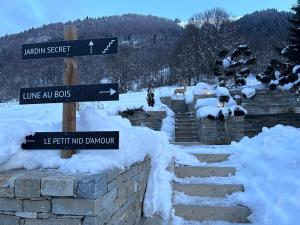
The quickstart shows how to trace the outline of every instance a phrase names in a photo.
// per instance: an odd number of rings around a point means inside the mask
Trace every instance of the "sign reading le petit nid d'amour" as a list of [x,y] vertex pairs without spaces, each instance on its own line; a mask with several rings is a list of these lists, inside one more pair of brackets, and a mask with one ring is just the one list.
[[39,149],[39,150],[46,149],[119,149],[119,131],[94,131],[92,132],[37,132],[33,135],[26,136],[26,142],[22,144],[22,149],[32,149],[30,150]]

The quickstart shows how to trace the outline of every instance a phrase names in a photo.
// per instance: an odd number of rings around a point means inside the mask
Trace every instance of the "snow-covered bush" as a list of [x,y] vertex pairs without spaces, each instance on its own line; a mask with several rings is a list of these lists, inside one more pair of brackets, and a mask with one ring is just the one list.
[[255,88],[246,87],[246,89],[245,87],[242,91],[243,97],[249,99],[249,98],[253,98],[255,96],[256,92]]
[[215,91],[217,98],[210,98],[198,99],[195,105],[195,109],[197,110],[197,117],[198,119],[203,118],[215,119],[224,120],[227,118],[225,117],[234,116],[242,116],[248,113],[247,112],[243,107],[237,105],[236,101],[230,96],[230,93],[228,89],[224,87],[218,87]]
[[241,45],[230,54],[227,48],[219,52],[219,59],[215,62],[215,66],[214,73],[219,79],[219,86],[232,86],[233,84],[229,79],[230,78],[234,80],[234,85],[241,86],[246,85],[246,79],[251,73],[250,66],[256,63],[255,57],[251,56],[252,53],[250,49],[247,45]]
[[294,66],[290,64],[286,63],[283,63],[275,59],[274,59],[270,61],[270,65],[264,70],[263,74],[261,74],[257,75],[257,80],[261,81],[264,84],[271,90],[274,90],[278,88],[282,90],[289,90],[293,88],[296,88],[300,86],[300,65],[296,65]]
[[194,87],[192,92],[194,96],[197,95],[203,95],[214,94],[215,92],[212,87],[212,86],[206,83],[202,82],[199,83]]

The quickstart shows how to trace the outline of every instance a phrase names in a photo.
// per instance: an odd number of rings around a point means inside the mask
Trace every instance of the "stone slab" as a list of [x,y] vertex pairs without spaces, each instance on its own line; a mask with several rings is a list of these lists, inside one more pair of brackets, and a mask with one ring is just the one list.
[[79,177],[77,183],[77,189],[76,193],[77,197],[89,199],[96,199],[106,193],[108,189],[107,184],[107,174],[104,172],[103,174],[99,174],[87,175]]
[[63,197],[68,196],[73,196],[74,194],[75,181],[75,177],[71,176],[56,175],[52,175],[41,179],[41,193],[42,195],[51,196],[59,196]]

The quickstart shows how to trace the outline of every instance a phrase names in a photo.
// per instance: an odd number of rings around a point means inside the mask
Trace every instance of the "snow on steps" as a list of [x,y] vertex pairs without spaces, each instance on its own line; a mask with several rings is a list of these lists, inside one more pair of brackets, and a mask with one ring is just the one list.
[[236,169],[226,162],[230,156],[230,151],[226,151],[227,146],[222,146],[222,151],[218,145],[218,152],[215,152],[215,146],[196,146],[197,143],[189,143],[190,145],[185,144],[185,146],[179,146],[178,148],[189,154],[196,156],[199,162],[199,166],[191,165],[175,165],[174,172],[177,177],[174,179],[173,186],[174,190],[173,201],[173,205],[175,212],[174,219],[180,220],[180,223],[172,223],[175,225],[199,225],[203,224],[212,225],[219,225],[217,224],[227,225],[245,223],[249,223],[248,217],[251,213],[250,209],[245,206],[237,204],[236,200],[232,194],[244,191],[244,187],[235,180],[234,177]]
[[219,220],[226,221],[234,223],[249,223],[248,219],[247,218],[251,213],[251,211],[246,207],[237,205],[228,207],[220,206],[192,205],[175,205],[174,207],[176,212],[176,216],[178,216],[188,220],[197,220],[201,221],[208,220],[208,221],[215,220]]
[[180,217],[186,220],[213,221],[213,220],[220,221],[225,221],[235,223],[249,223],[247,218],[251,213],[250,208],[237,204],[235,199],[231,197],[221,198],[198,197],[185,195],[184,193],[178,192],[174,192],[174,202],[175,214]]
[[189,113],[176,113],[175,118],[175,141],[178,142],[198,142],[199,140],[198,130],[195,115],[191,112],[187,112]]
[[193,196],[212,197],[212,198],[225,197],[226,195],[230,195],[235,192],[241,192],[244,190],[243,185],[237,184],[216,184],[212,183],[192,184],[185,184],[174,182],[173,185],[174,190],[176,191],[185,193],[186,195]]
[[191,177],[189,176],[200,177],[208,177],[215,176],[226,177],[230,176],[235,175],[236,169],[233,167],[207,167],[187,166],[175,166],[174,169],[175,174],[178,178]]
[[230,155],[231,154],[194,154],[198,159],[201,162],[211,163],[215,163],[224,161],[228,160],[228,159]]

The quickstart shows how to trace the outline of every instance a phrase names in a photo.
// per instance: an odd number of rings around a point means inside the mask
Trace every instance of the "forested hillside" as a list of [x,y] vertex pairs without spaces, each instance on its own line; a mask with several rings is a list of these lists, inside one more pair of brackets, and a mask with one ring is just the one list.
[[[115,36],[119,36],[119,54],[112,56],[100,56],[78,57],[78,63],[79,83],[99,83],[100,79],[107,78],[116,82],[120,82],[121,91],[131,90],[146,87],[149,82],[156,86],[178,82],[178,79],[172,79],[173,66],[180,72],[186,69],[186,73],[194,74],[214,74],[211,70],[213,62],[213,54],[210,61],[198,60],[192,62],[200,65],[191,73],[193,67],[187,68],[184,64],[176,63],[175,58],[183,53],[178,50],[184,39],[187,29],[178,25],[177,21],[151,16],[128,14],[127,15],[96,18],[87,18],[70,22],[78,27],[78,39],[84,39]],[[63,40],[63,23],[57,23],[30,29],[21,33],[0,37],[0,100],[9,100],[17,97],[21,86],[27,87],[48,86],[62,84],[63,59],[50,59],[21,61],[21,44],[28,43]],[[235,44],[249,44],[254,51],[253,54],[258,56],[259,61],[256,71],[262,69],[267,63],[269,59],[275,55],[274,45],[283,45],[286,40],[288,24],[287,19],[289,13],[281,13],[274,10],[266,10],[247,15],[238,20],[230,22],[236,29],[234,33],[236,40]],[[207,45],[202,45],[199,51],[203,53],[207,51]],[[201,79],[201,76],[192,75],[194,80]],[[186,61],[191,60],[187,54]],[[184,67],[180,71],[178,67]],[[204,34],[202,40],[206,39]]]

